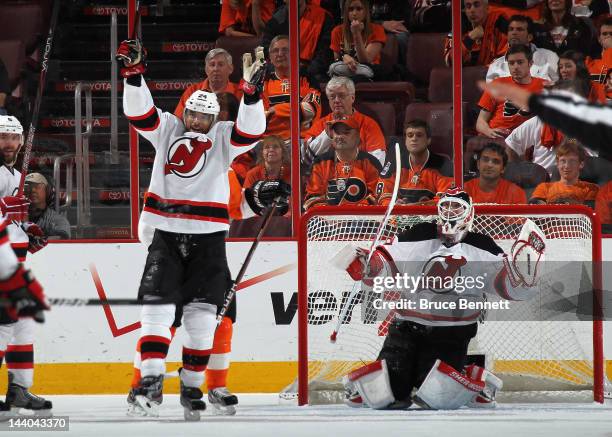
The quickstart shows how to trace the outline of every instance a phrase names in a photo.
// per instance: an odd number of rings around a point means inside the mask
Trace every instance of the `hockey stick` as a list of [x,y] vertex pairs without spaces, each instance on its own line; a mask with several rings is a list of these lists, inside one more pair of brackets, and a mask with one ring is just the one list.
[[[176,302],[163,299],[149,301],[140,299],[120,298],[98,299],[100,298],[82,298],[61,297],[57,298],[47,298],[47,302],[52,306],[70,306],[74,307],[91,306],[102,306],[106,305],[121,306],[159,305],[173,304]],[[4,298],[0,298],[0,308],[4,308],[12,306],[13,304],[10,299]]]
[[[399,143],[396,142],[395,147],[395,151],[396,165],[394,186],[391,199],[384,216],[368,254],[364,269],[367,270],[372,256],[381,238],[397,199],[401,176],[401,159]],[[330,337],[330,342],[335,343],[342,324],[345,319],[353,301],[359,290],[358,283],[355,283],[347,300],[339,315],[336,326]]]
[[[97,298],[48,298],[47,301],[52,306],[71,306],[75,307],[90,306],[102,306],[106,305],[123,306],[156,305],[174,304],[176,302],[164,299],[150,300],[119,298],[101,299]],[[220,323],[227,312],[239,285],[243,277],[255,251],[270,223],[278,204],[278,198],[272,204],[263,217],[263,222],[259,231],[248,252],[244,262],[239,271],[233,283],[231,288],[227,294],[223,305],[217,317],[217,322]],[[0,298],[0,308],[9,307],[13,305],[10,299],[4,298]]]
[[54,31],[59,14],[60,0],[55,0],[53,7],[49,30],[44,49],[41,62],[41,68],[37,92],[35,99],[34,106],[26,140],[24,149],[22,166],[18,192],[18,196],[22,196],[24,189],[25,177],[29,168],[29,164],[33,142],[39,115],[42,98],[45,86],[47,72],[49,67],[49,59],[55,32]]
[[140,0],[137,0],[135,6],[135,14],[133,26],[131,34],[128,35],[128,39],[135,39],[139,34],[138,30],[138,26],[140,22]]
[[239,283],[241,282],[252,257],[267,228],[276,209],[279,200],[278,198],[274,200],[271,206],[266,212],[263,219],[263,222],[259,231],[248,252],[244,262],[241,267],[233,283],[231,288],[226,295],[224,303],[217,316],[217,326],[221,323],[223,318],[227,312],[232,301],[236,293],[236,289]]

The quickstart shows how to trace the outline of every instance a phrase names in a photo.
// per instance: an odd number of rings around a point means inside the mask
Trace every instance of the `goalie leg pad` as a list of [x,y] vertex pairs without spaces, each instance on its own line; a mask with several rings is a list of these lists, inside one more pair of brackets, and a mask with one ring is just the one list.
[[476,395],[468,405],[471,408],[495,408],[497,405],[495,398],[498,391],[502,389],[503,385],[503,381],[498,377],[489,371],[476,365],[470,365],[465,367],[465,372],[467,376],[473,379],[485,382],[485,388],[480,393]]
[[425,408],[440,410],[454,410],[466,405],[485,388],[485,383],[471,378],[462,374],[451,366],[438,359],[430,371],[417,392],[414,397],[414,402]]
[[384,409],[390,406],[395,400],[391,387],[387,365],[385,360],[380,360],[372,363],[355,370],[347,375],[345,381],[348,384],[353,384],[361,396],[364,403],[374,409]]

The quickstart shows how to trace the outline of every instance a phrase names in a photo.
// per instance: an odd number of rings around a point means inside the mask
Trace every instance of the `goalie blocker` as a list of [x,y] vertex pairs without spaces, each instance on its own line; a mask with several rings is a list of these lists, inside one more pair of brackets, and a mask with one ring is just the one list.
[[[392,243],[377,247],[366,269],[367,251],[360,248],[344,248],[331,262],[337,267],[344,268],[353,280],[361,281],[361,289],[366,293],[371,292],[376,277],[391,277],[398,273],[413,276],[453,276],[462,274],[459,265],[472,275],[480,275],[485,278],[484,287],[465,287],[460,293],[454,289],[442,290],[420,287],[416,293],[398,293],[403,300],[419,301],[425,299],[429,302],[439,300],[441,295],[450,302],[468,299],[476,303],[484,301],[483,292],[498,295],[507,300],[525,300],[534,296],[537,289],[533,287],[538,278],[538,263],[543,260],[546,244],[544,235],[532,221],[527,221],[508,256],[489,236],[471,231],[474,214],[469,194],[456,189],[449,189],[438,202],[438,219],[434,222],[418,224],[398,236]],[[466,382],[460,378],[476,378],[456,372],[466,366],[468,344],[476,334],[482,313],[478,310],[458,312],[447,306],[421,308],[418,304],[410,309],[397,309],[387,315],[387,320],[391,320],[387,336],[377,358],[387,364],[378,370],[388,372],[389,389],[393,397],[392,403],[410,403],[413,389],[418,388],[422,390],[421,402],[432,408],[456,408],[481,394],[480,405],[491,404],[494,398],[482,393],[484,388],[463,384],[463,388],[474,391],[471,396],[457,394],[450,389],[455,386],[442,378],[446,398],[440,400],[430,394],[429,384],[440,384],[439,379],[445,374],[459,384]],[[388,403],[389,399],[376,397],[374,404]],[[501,384],[493,384],[491,393],[501,388]],[[452,368],[452,372],[440,365],[439,360]],[[390,297],[379,291],[376,296]],[[369,396],[360,391],[361,398]],[[484,369],[480,376],[489,374]]]

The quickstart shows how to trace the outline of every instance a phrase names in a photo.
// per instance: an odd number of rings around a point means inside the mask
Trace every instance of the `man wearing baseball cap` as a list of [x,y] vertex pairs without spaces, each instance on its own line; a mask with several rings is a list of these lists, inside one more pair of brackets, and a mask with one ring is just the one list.
[[373,156],[360,148],[360,130],[359,122],[354,117],[350,116],[328,122],[325,127],[326,132],[332,142],[332,148],[315,159],[311,176],[307,185],[304,205],[305,209],[321,204],[329,205],[352,204],[362,204],[366,205],[375,203],[374,194],[376,185],[381,168],[379,161]]
[[49,238],[69,239],[71,234],[70,224],[66,218],[55,210],[53,203],[55,195],[54,187],[50,184],[48,179],[40,173],[29,173],[25,179],[25,189],[26,195],[31,203],[29,209],[29,216],[30,220],[39,226]]

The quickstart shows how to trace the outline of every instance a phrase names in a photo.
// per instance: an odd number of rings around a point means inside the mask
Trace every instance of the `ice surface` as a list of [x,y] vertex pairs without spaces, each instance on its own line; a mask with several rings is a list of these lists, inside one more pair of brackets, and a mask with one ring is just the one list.
[[200,422],[188,423],[183,420],[183,412],[176,395],[164,395],[161,418],[155,419],[132,418],[125,415],[126,405],[125,396],[110,395],[96,396],[47,396],[53,401],[55,415],[69,416],[70,432],[53,432],[1,433],[5,435],[77,436],[81,437],[94,436],[129,437],[135,436],[158,437],[191,436],[257,436],[280,437],[306,436],[313,437],[336,436],[365,436],[372,437],[405,436],[409,437],[432,436],[438,437],[485,436],[489,437],[556,436],[584,437],[589,436],[612,436],[612,405],[584,404],[505,404],[494,410],[462,410],[450,412],[418,411],[374,411],[367,409],[352,409],[339,404],[313,407],[279,406],[277,395],[261,394],[239,395],[240,403],[236,417],[213,416],[210,411],[205,412]]

